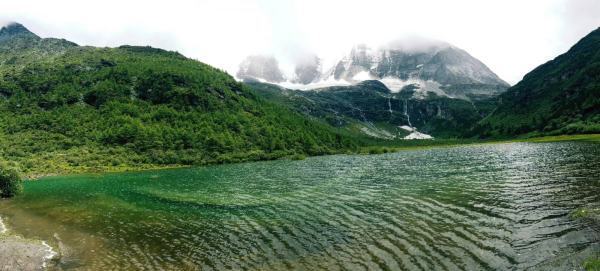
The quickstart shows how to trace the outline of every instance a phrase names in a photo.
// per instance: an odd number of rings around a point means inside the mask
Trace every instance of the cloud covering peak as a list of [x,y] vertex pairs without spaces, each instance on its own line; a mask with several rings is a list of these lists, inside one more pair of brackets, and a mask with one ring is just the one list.
[[527,71],[565,51],[580,38],[600,25],[600,0],[494,0],[486,1],[464,0],[447,1],[443,0],[374,0],[366,2],[357,0],[289,0],[285,1],[263,0],[247,0],[197,1],[193,0],[149,1],[78,1],[60,0],[50,1],[20,0],[3,2],[0,11],[0,25],[13,21],[18,21],[40,36],[65,38],[79,44],[96,46],[149,45],[179,52],[235,74],[239,63],[248,55],[273,54],[283,70],[292,71],[299,58],[316,54],[322,58],[323,67],[330,66],[358,43],[383,44],[398,37],[415,35],[446,41],[464,49],[488,65],[502,77],[515,84]]

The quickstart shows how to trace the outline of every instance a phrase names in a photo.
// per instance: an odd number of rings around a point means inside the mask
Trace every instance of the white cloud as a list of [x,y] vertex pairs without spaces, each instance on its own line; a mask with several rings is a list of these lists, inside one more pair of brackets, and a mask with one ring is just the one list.
[[325,68],[347,52],[354,43],[382,44],[401,36],[413,34],[446,41],[464,49],[481,60],[508,82],[515,83],[528,71],[568,49],[573,43],[600,24],[600,11],[597,0],[499,0],[495,1],[463,0],[447,1],[443,0],[399,1],[372,0],[368,1],[348,0],[217,0],[125,1],[121,0],[83,1],[56,0],[52,1],[18,0],[0,0],[0,23],[11,21],[21,22],[39,35],[65,38],[83,45],[114,46],[125,44],[148,45],[179,51],[188,56],[227,70],[230,74],[235,74],[239,62],[250,53],[273,53],[288,70],[296,56],[314,52],[324,57]]

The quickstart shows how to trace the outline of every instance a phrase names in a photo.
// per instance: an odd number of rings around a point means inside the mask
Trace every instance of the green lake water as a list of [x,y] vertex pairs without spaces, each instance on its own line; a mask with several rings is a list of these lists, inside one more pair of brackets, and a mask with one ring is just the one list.
[[25,194],[15,199],[0,201],[0,216],[10,233],[45,241],[63,255],[50,268],[92,270],[452,270],[522,270],[527,269],[574,270],[586,259],[600,253],[600,225],[596,216],[577,218],[572,215],[577,209],[598,210],[600,202],[600,144],[565,142],[561,143],[520,143],[484,145],[409,151],[379,155],[346,155],[315,157],[300,161],[275,161],[144,172],[56,177],[25,183]]

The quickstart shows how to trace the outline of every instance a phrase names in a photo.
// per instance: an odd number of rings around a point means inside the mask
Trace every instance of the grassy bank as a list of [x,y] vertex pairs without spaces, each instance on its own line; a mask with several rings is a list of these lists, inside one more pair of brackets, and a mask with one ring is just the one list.
[[430,140],[406,140],[390,142],[386,144],[375,144],[364,147],[360,149],[360,154],[377,154],[400,151],[438,147],[448,147],[468,145],[485,144],[514,143],[522,142],[531,143],[545,143],[567,141],[595,142],[600,143],[600,134],[584,134],[580,135],[569,135],[551,136],[509,139],[487,139],[483,140],[475,139],[452,139]]
[[579,135],[562,135],[552,136],[536,137],[520,139],[513,140],[511,141],[518,142],[532,142],[536,143],[537,142],[541,143],[545,142],[549,142],[572,141],[577,141],[596,142],[600,142],[600,134],[581,134]]
[[425,149],[439,147],[448,147],[466,145],[488,143],[498,141],[490,140],[460,139],[437,139],[435,140],[397,140],[385,142],[374,142],[371,144],[366,145],[360,148],[358,152],[360,154],[377,154],[410,150]]
[[[283,159],[298,159],[306,154],[291,152],[273,152],[267,153],[259,151],[228,153],[209,159],[187,163],[152,163],[148,157],[124,147],[111,147],[86,146],[82,147],[76,147],[66,150],[58,150],[47,152],[39,152],[31,154],[15,155],[4,157],[4,163],[11,167],[18,169],[23,177],[28,180],[38,179],[42,177],[51,176],[86,173],[123,172],[195,166],[203,166],[207,165]],[[345,153],[354,153],[354,150],[345,150],[333,151],[326,151],[319,155]]]
[[584,267],[586,271],[600,271],[600,256],[599,256],[595,258],[591,258],[587,260],[583,263],[583,267]]

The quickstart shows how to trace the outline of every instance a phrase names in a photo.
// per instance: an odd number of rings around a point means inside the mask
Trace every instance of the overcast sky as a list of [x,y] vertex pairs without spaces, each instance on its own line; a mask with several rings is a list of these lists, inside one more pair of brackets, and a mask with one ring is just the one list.
[[381,44],[406,35],[416,35],[445,41],[463,49],[482,61],[501,77],[512,84],[520,80],[525,73],[565,51],[580,38],[600,26],[600,0],[408,0],[331,1],[327,0],[202,0],[136,1],[114,0],[91,1],[45,0],[0,0],[0,25],[13,21],[20,22],[40,36],[65,38],[81,45],[116,46],[124,44],[147,45],[178,51],[188,56],[226,70],[234,75],[238,65],[245,56],[258,53],[275,55],[286,69],[299,56],[313,52],[324,58],[326,65],[332,65],[334,61],[345,54],[355,43]]

